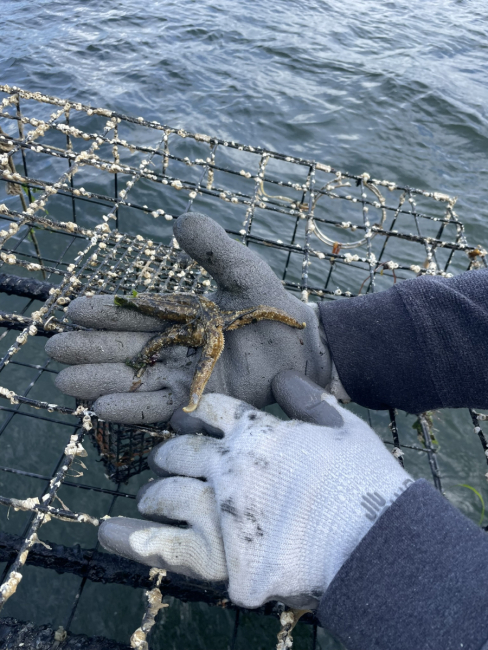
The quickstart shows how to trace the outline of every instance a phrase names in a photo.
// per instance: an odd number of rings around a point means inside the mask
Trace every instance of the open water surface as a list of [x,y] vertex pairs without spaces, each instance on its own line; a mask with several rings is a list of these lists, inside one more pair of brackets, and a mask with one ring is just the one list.
[[[306,1],[257,3],[253,1],[175,2],[120,0],[36,0],[3,0],[0,33],[0,82],[65,97],[197,131],[319,160],[354,173],[370,172],[374,177],[459,196],[457,209],[470,243],[488,246],[487,196],[488,102],[488,6],[484,0],[395,0]],[[465,412],[444,412],[437,424],[440,443],[445,451],[442,468],[447,496],[475,520],[481,507],[473,493],[458,486],[467,482],[488,498],[482,455]],[[124,643],[139,624],[143,606],[141,593],[124,587],[87,585],[72,625],[73,632],[108,636]],[[228,612],[174,603],[164,613],[154,638],[157,647],[227,648],[233,618]],[[63,624],[79,578],[32,569],[24,581],[25,595],[11,600],[3,613],[41,623]],[[273,648],[276,624],[251,615],[245,619],[236,648]],[[49,449],[35,444],[32,433],[15,428],[15,419],[11,425],[12,445],[26,445],[26,467],[35,472],[49,455]],[[75,528],[65,543],[93,544],[93,535]],[[424,457],[406,467],[417,476],[427,475]],[[100,466],[90,467],[86,482],[104,481]],[[322,631],[318,642],[323,649],[340,647]],[[309,631],[297,633],[297,648],[309,647]],[[79,497],[78,509],[92,512],[88,493]],[[59,403],[63,399],[46,383],[44,396]],[[379,418],[378,428],[385,433],[387,420]],[[131,513],[132,502],[116,513]],[[108,509],[99,499],[97,507]]]

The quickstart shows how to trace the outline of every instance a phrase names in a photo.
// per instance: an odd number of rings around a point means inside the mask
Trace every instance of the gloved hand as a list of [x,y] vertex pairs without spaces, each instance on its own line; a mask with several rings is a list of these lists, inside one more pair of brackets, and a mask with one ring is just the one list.
[[[149,464],[159,476],[175,475],[150,482],[138,494],[138,509],[150,521],[116,518],[105,521],[99,531],[99,541],[107,549],[149,565],[207,580],[228,580],[229,597],[237,604],[251,608],[276,599],[296,608],[314,608],[340,568],[381,514],[413,481],[366,423],[340,406],[335,398],[302,375],[285,370],[273,380],[273,390],[278,402],[288,414],[308,421],[282,421],[239,400],[219,394],[204,395],[198,408],[193,414],[175,413],[171,425],[184,434],[161,444],[152,451]],[[186,529],[169,524],[171,520],[186,521]],[[195,435],[195,431],[208,431],[213,437]]]
[[[259,408],[272,404],[271,379],[283,369],[298,369],[324,387],[331,380],[331,361],[317,309],[304,303],[286,291],[267,263],[257,254],[228,236],[222,227],[205,215],[187,212],[175,221],[174,234],[182,249],[206,269],[219,285],[216,293],[208,297],[224,309],[240,309],[262,305],[279,308],[300,322],[306,321],[305,330],[298,330],[281,323],[264,321],[225,333],[225,348],[214,369],[206,390],[236,396]],[[47,341],[46,350],[52,358],[72,366],[58,373],[56,386],[66,394],[88,400],[97,400],[92,408],[101,419],[130,424],[167,422],[175,409],[188,402],[191,383],[201,351],[189,357],[187,347],[169,347],[161,351],[160,362],[147,369],[138,388],[133,393],[134,370],[125,364],[126,359],[135,356],[153,335],[166,327],[161,321],[115,306],[111,295],[77,298],[70,304],[68,314],[74,322],[87,327],[109,331],[74,332],[58,334]]]

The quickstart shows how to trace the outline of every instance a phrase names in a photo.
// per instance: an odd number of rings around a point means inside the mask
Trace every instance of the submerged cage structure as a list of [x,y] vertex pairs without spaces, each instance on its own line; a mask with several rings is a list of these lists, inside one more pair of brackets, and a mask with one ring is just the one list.
[[[127,585],[146,592],[146,602],[140,626],[124,643],[143,649],[164,597],[219,606],[233,613],[227,645],[238,649],[244,613],[229,602],[223,585],[208,585],[153,569],[101,552],[96,545],[96,528],[105,515],[126,514],[125,503],[132,507],[150,449],[166,435],[164,426],[125,426],[98,421],[87,404],[57,394],[51,381],[60,367],[43,353],[46,336],[81,328],[68,322],[67,307],[76,296],[140,292],[211,292],[213,279],[181,250],[172,236],[172,221],[188,209],[212,215],[235,238],[264,255],[287,289],[305,300],[344,300],[425,274],[448,275],[486,265],[484,248],[468,244],[451,196],[336,170],[328,164],[229,141],[109,110],[4,85],[0,87],[0,486],[0,504],[5,505],[0,530],[0,609],[15,600],[31,598],[24,576],[34,567],[72,578],[60,627],[21,622],[9,616],[0,620],[0,636],[3,646],[121,648],[118,642],[70,631],[89,586],[95,583],[101,594],[108,584]],[[431,479],[439,490],[443,489],[432,413],[423,415],[413,424],[391,411],[388,415],[366,414],[400,462]],[[487,462],[488,446],[480,424],[487,416],[470,410],[469,417],[475,431],[465,435],[478,440],[480,460]],[[308,615],[301,645],[316,648],[317,621]],[[284,609],[280,603],[269,603],[259,612],[277,617]],[[33,606],[42,616],[42,603]]]

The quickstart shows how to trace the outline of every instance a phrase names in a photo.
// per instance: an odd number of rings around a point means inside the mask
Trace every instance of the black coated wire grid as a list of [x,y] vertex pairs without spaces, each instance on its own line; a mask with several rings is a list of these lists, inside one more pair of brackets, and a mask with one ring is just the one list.
[[[147,605],[141,626],[128,641],[133,648],[144,648],[163,596],[203,602],[236,610],[229,646],[238,648],[241,611],[229,602],[223,585],[208,585],[155,570],[100,552],[99,548],[61,544],[64,528],[98,526],[102,517],[116,513],[119,501],[135,498],[134,480],[145,468],[148,451],[166,435],[164,425],[143,427],[115,425],[96,420],[87,403],[76,403],[56,393],[51,382],[59,367],[43,353],[45,337],[77,328],[66,319],[67,304],[78,295],[141,292],[211,292],[213,280],[182,251],[172,237],[172,220],[189,209],[210,214],[225,226],[230,235],[263,254],[287,287],[304,301],[342,299],[387,288],[394,283],[426,274],[445,276],[486,265],[484,248],[468,245],[451,197],[372,178],[369,174],[351,175],[322,163],[166,126],[160,123],[8,86],[0,86],[0,290],[1,294],[0,329],[0,459],[1,490],[0,503],[8,507],[10,522],[20,517],[16,532],[0,531],[0,561],[5,563],[0,582],[0,610],[11,597],[22,597],[22,575],[29,564],[79,576],[79,584],[62,627],[48,641],[64,648],[73,638],[69,629],[88,583],[118,583],[146,590]],[[401,464],[412,454],[425,458],[425,474],[442,491],[437,448],[429,413],[418,417],[419,440],[402,442],[395,411],[390,411],[391,438],[385,440]],[[91,492],[93,509],[86,513],[65,505],[58,494],[62,487],[64,498],[74,505],[80,492]],[[480,425],[485,415],[469,412],[485,458],[488,446]],[[103,464],[105,476],[92,472],[94,450],[87,454],[83,444],[91,440]],[[49,521],[59,538],[40,544],[38,533]],[[25,628],[9,619],[9,642],[13,648]],[[29,447],[42,446],[46,463],[31,465]],[[259,611],[276,616],[284,609],[279,603],[270,603]],[[317,647],[317,621],[310,615],[303,620],[313,625],[310,644]],[[93,647],[111,647],[109,640],[92,640]],[[42,633],[31,628],[32,639]]]

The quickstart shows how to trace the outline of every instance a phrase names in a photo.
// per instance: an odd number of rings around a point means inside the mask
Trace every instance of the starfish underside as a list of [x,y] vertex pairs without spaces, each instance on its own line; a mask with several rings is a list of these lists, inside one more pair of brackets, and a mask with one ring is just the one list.
[[261,305],[243,310],[222,310],[213,302],[205,297],[192,294],[139,294],[135,297],[115,297],[114,301],[116,305],[170,322],[175,323],[161,333],[151,338],[138,354],[125,363],[137,370],[136,377],[140,378],[148,365],[152,365],[157,361],[160,350],[171,345],[180,345],[192,348],[203,347],[202,353],[196,368],[190,390],[190,403],[182,409],[187,413],[195,410],[216,363],[224,348],[224,331],[231,331],[252,323],[263,320],[277,321],[302,330],[306,325],[287,315],[284,311],[271,307]]

